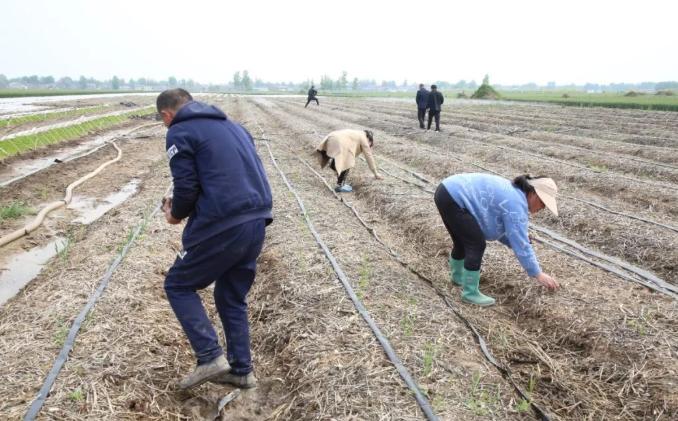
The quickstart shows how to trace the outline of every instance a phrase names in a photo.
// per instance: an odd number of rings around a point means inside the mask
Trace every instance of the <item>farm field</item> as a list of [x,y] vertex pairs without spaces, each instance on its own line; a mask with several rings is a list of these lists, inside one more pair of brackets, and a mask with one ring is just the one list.
[[[0,375],[0,419],[22,419],[67,339],[68,329],[116,257],[130,243],[129,251],[81,328],[73,347],[44,404],[38,419],[361,419],[424,420],[424,413],[339,281],[335,268],[340,267],[347,281],[439,419],[672,420],[678,416],[678,112],[453,100],[443,106],[440,133],[418,130],[413,100],[362,98],[320,98],[321,106],[304,108],[304,97],[209,95],[198,99],[218,106],[251,132],[274,193],[274,223],[270,225],[249,302],[255,372],[260,381],[258,388],[244,391],[220,412],[217,402],[234,389],[208,384],[188,393],[178,393],[174,382],[194,366],[192,352],[164,295],[163,278],[180,249],[181,225],[169,226],[155,210],[171,183],[164,146],[165,128],[149,119],[133,119],[0,160],[0,237],[25,225],[43,205],[62,198],[67,185],[120,154],[122,159],[76,189],[74,203],[51,213],[43,227],[0,249]],[[490,172],[510,178],[523,173],[550,175],[560,187],[559,218],[542,212],[531,221],[535,249],[544,270],[558,280],[562,289],[549,294],[526,276],[509,249],[488,242],[481,279],[482,291],[497,299],[495,307],[479,308],[463,304],[446,271],[451,242],[433,203],[432,193],[443,178],[460,172]],[[386,179],[377,182],[361,159],[349,176],[355,192],[338,197],[331,191],[336,177],[329,169],[320,170],[311,153],[327,132],[345,127],[373,130],[376,161]],[[20,124],[0,128],[0,137],[128,108],[122,101],[148,108],[155,97],[131,95],[57,101],[53,118],[29,117],[45,111],[22,111]],[[48,257],[15,296],[7,285],[26,272],[30,253],[42,250]],[[338,266],[332,266],[316,239],[324,243]],[[209,288],[202,297],[213,307]]]

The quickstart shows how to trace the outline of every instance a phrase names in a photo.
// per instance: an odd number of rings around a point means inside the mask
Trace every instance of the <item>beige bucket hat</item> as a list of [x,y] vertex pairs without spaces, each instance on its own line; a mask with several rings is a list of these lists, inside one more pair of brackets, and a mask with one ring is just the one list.
[[533,186],[538,196],[544,204],[554,215],[558,216],[557,204],[556,203],[557,191],[557,187],[554,181],[550,178],[539,178],[528,180],[528,183]]

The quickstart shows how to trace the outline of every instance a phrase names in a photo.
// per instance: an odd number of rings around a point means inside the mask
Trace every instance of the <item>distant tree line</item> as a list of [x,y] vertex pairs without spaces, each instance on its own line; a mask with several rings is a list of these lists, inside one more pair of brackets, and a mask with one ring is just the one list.
[[[248,70],[235,71],[230,81],[220,84],[206,84],[197,82],[192,79],[181,79],[171,76],[164,80],[157,80],[145,77],[125,79],[115,75],[110,79],[100,80],[90,77],[81,76],[76,79],[69,77],[56,78],[52,76],[42,76],[34,75],[9,78],[0,73],[0,89],[57,89],[80,90],[115,90],[158,91],[175,87],[182,87],[193,92],[263,91],[283,91],[299,93],[304,92],[313,84],[321,91],[409,91],[417,89],[418,82],[388,80],[360,79],[356,77],[350,78],[346,71],[342,71],[336,79],[326,74],[321,75],[318,86],[312,78],[301,82],[268,82],[251,76]],[[496,89],[530,91],[555,89],[582,90],[592,92],[610,92],[678,90],[678,81],[664,81],[662,82],[622,83],[601,84],[589,83],[581,85],[557,85],[554,81],[542,86],[535,83],[516,85],[494,85]],[[478,86],[475,80],[451,82],[443,80],[422,82],[426,85],[436,84],[440,90],[475,90]]]

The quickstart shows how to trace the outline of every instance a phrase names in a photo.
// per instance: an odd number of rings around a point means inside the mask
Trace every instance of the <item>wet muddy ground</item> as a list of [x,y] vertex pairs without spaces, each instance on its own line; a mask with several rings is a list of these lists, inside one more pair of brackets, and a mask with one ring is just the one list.
[[[194,366],[192,353],[164,296],[163,277],[180,248],[181,226],[168,226],[159,214],[150,220],[86,322],[40,414],[45,419],[424,419],[420,408],[351,302],[309,230],[297,203],[273,165],[273,158],[304,203],[309,219],[340,265],[353,288],[440,419],[534,419],[528,402],[534,402],[556,420],[628,419],[669,420],[678,416],[678,332],[676,299],[644,287],[541,242],[534,243],[543,269],[557,278],[562,287],[557,293],[547,293],[525,275],[508,249],[489,243],[483,267],[481,289],[498,300],[495,307],[481,309],[463,304],[447,277],[446,257],[451,245],[429,193],[444,176],[466,171],[493,171],[509,177],[528,172],[552,175],[562,190],[560,219],[543,214],[533,221],[585,246],[650,271],[668,283],[677,284],[678,222],[677,205],[678,117],[667,113],[496,103],[454,102],[443,110],[442,134],[418,130],[415,112],[408,103],[362,99],[325,99],[320,107],[303,108],[304,99],[216,96],[208,98],[253,133],[274,194],[275,214],[259,264],[258,277],[249,299],[255,371],[261,386],[238,396],[219,415],[215,405],[233,389],[209,384],[188,393],[177,392],[174,382]],[[0,306],[0,377],[0,416],[20,420],[36,393],[62,345],[69,326],[134,227],[148,217],[170,184],[164,148],[164,128],[151,127],[117,140],[124,159],[77,189],[75,203],[50,215],[45,226],[2,249],[0,283],[18,256],[49,250],[53,256],[23,289]],[[42,204],[62,198],[66,185],[115,156],[114,148],[107,145],[89,155],[48,167],[0,189],[0,207],[19,202],[34,210],[18,218],[0,221],[0,236],[23,225]],[[319,169],[311,157],[314,146],[331,130],[350,127],[375,131],[375,154],[386,180],[375,181],[362,160],[349,175],[355,191],[339,201],[323,182],[334,185],[333,172]],[[513,380],[530,395],[526,402],[483,354],[462,316],[476,328],[499,363],[509,368]],[[30,161],[25,157],[6,164],[5,171]],[[202,296],[211,308],[210,290]]]

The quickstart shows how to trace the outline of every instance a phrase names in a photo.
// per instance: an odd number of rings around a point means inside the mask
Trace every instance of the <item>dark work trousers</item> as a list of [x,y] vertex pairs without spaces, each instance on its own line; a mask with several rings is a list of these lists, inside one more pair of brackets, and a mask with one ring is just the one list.
[[306,103],[305,108],[308,106],[311,101],[315,101],[319,107],[319,102],[317,98],[308,98]]
[[465,209],[461,208],[452,197],[443,184],[440,184],[437,189],[434,198],[435,203],[442,218],[444,224],[453,241],[452,258],[459,260],[464,259],[464,269],[471,271],[476,271],[480,270],[482,259],[486,245],[485,237],[475,218]]
[[252,371],[246,297],[255,278],[256,260],[262,249],[265,233],[265,220],[257,219],[237,226],[204,241],[185,251],[182,257],[177,257],[165,280],[165,290],[171,306],[189,340],[198,360],[199,365],[209,362],[223,354],[214,328],[207,315],[197,291],[205,288],[216,281],[214,289],[214,299],[225,333],[227,349],[227,359],[232,368],[231,372],[237,375],[244,375]]
[[431,128],[432,121],[434,117],[435,118],[436,128],[436,130],[440,130],[440,111],[435,111],[431,109],[429,109],[428,116],[428,124],[427,129]]
[[[345,182],[347,176],[349,172],[349,169],[347,169],[343,171],[339,174],[338,172],[337,185],[339,186],[343,186]],[[337,172],[334,159],[330,159],[330,165],[329,163],[330,168],[336,172]]]
[[424,124],[426,113],[426,108],[418,108],[418,116],[419,124],[420,128],[424,129]]

